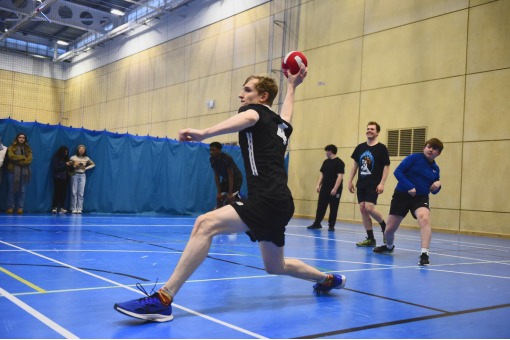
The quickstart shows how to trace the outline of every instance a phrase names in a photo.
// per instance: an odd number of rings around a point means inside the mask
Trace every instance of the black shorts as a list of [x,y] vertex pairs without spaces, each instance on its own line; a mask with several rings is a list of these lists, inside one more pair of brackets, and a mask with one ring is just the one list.
[[285,245],[285,233],[286,227],[293,215],[294,211],[294,205],[292,196],[287,196],[279,198],[255,196],[253,196],[231,204],[242,220],[250,229],[247,233],[253,242],[260,241],[268,241],[273,242],[276,246],[281,247]]
[[[228,181],[223,181],[221,182],[220,183],[220,191],[223,192],[229,192],[229,185]],[[233,193],[238,192],[240,191],[242,184],[242,182],[239,183],[239,182],[234,181],[233,186]]]
[[358,203],[365,202],[369,202],[375,204],[373,205],[377,205],[378,193],[377,194],[376,188],[357,188],[357,195]]
[[415,211],[419,208],[424,207],[429,209],[429,195],[417,195],[413,197],[407,193],[403,192],[399,192],[395,191],[392,197],[390,208],[389,215],[395,215],[405,217],[409,211],[416,220]]

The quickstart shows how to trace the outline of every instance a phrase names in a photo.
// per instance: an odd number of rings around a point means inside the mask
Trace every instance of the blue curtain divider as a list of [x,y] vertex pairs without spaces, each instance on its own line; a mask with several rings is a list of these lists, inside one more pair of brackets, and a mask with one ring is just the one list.
[[[77,145],[84,144],[87,148],[87,154],[95,162],[96,167],[87,171],[87,180],[84,199],[84,212],[95,213],[161,213],[181,215],[193,215],[210,211],[215,205],[216,188],[214,181],[214,174],[209,163],[209,145],[202,143],[181,143],[173,139],[98,131],[32,122],[21,122],[11,119],[0,119],[0,135],[5,146],[11,145],[17,133],[24,132],[33,151],[32,176],[27,186],[25,205],[25,212],[50,212],[53,194],[53,176],[51,166],[51,159],[58,148],[63,145],[68,147],[72,156],[75,152]],[[243,174],[245,174],[240,148],[236,146],[224,146],[223,151],[231,155]],[[3,181],[0,186],[0,209],[5,212],[7,196],[6,166],[3,166]],[[247,191],[245,181],[241,192],[246,195]]]

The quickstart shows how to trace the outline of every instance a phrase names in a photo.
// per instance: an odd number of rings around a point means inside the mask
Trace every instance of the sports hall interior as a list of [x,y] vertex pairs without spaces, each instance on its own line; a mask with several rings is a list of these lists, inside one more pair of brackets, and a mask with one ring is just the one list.
[[[424,131],[424,139],[439,138],[444,144],[444,150],[437,160],[441,173],[442,189],[438,195],[431,195],[432,253],[435,238],[479,237],[497,242],[491,248],[501,256],[507,253],[510,234],[510,181],[504,177],[510,172],[510,35],[510,0],[235,0],[205,1],[197,0],[177,11],[169,13],[89,51],[78,54],[69,62],[58,62],[0,50],[0,118],[139,136],[177,138],[179,130],[186,127],[205,128],[235,115],[240,105],[238,95],[246,78],[254,73],[275,77],[281,89],[272,109],[277,113],[285,92],[285,79],[281,71],[282,58],[288,51],[301,50],[308,58],[308,75],[304,83],[298,87],[292,124],[294,129],[288,148],[288,184],[295,200],[295,220],[289,232],[309,237],[305,227],[315,215],[317,204],[316,187],[320,166],[325,158],[324,146],[332,143],[338,147],[338,155],[346,164],[345,182],[353,163],[351,155],[356,145],[366,141],[365,130],[368,121],[377,121],[381,127],[379,141],[388,145],[391,132]],[[353,242],[362,239],[361,216],[355,194],[351,194],[344,183],[338,218],[347,233],[357,233]],[[102,224],[105,229],[95,234],[99,239],[124,223],[146,236],[148,232],[124,215],[105,222],[102,214],[89,214],[85,211],[83,221]],[[379,196],[377,208],[383,216],[387,216],[396,180],[392,172],[406,155],[391,156],[391,166],[384,193]],[[98,337],[184,337],[187,333],[152,333],[99,333]],[[416,221],[408,214],[400,231],[418,239]],[[25,221],[52,230],[43,214],[39,212]],[[236,145],[239,137],[234,133],[213,138],[227,145]],[[311,337],[329,337],[321,329],[293,334]],[[491,275],[503,277],[506,283],[510,277],[508,269],[496,269]],[[420,139],[401,141],[421,153]],[[156,224],[153,243],[164,237],[158,221],[147,224]],[[174,220],[167,224],[186,225],[183,234],[190,231],[192,222]],[[428,333],[403,333],[392,337],[429,337]],[[508,314],[485,318],[503,325]],[[438,337],[467,337],[466,333],[439,333]],[[101,312],[101,320],[107,320],[115,311]],[[509,338],[510,332],[503,330],[494,337]],[[74,230],[73,221],[69,221],[60,228]],[[381,337],[381,333],[363,333],[362,337]],[[246,333],[225,335],[225,337],[251,337]],[[269,333],[274,337],[290,337],[289,333]],[[500,302],[508,310],[507,296],[502,295]],[[453,285],[464,281],[463,277],[450,279]],[[159,272],[159,283],[166,278],[167,272]],[[194,334],[198,337],[213,337],[214,333]],[[259,296],[258,286],[249,288]],[[203,141],[205,150],[212,139]],[[292,297],[300,296],[301,292],[292,291]],[[225,244],[236,241],[225,237]],[[10,145],[11,141],[3,139],[3,145]],[[187,304],[184,296],[178,303]],[[473,318],[469,325],[480,321]],[[199,193],[194,199],[204,199]]]
[[[75,57],[71,63],[55,63],[0,51],[0,117],[123,133],[176,138],[178,130],[185,127],[206,127],[236,114],[239,106],[238,94],[245,78],[252,74],[268,74],[282,81],[281,60],[287,51],[300,50],[308,57],[309,76],[297,92],[293,121],[294,131],[289,147],[289,184],[295,200],[297,216],[314,216],[317,198],[315,187],[324,146],[330,144],[338,145],[338,155],[350,170],[352,163],[350,156],[355,146],[365,140],[364,130],[368,121],[375,120],[383,127],[378,140],[387,144],[387,130],[426,128],[426,138],[437,137],[445,143],[445,149],[438,160],[443,186],[441,194],[431,198],[434,228],[457,232],[510,236],[510,206],[507,200],[510,182],[503,179],[510,166],[510,158],[505,156],[509,148],[510,108],[508,99],[510,91],[510,2],[486,0],[412,1],[390,0],[295,0],[253,1],[233,1],[193,4],[186,14],[164,17],[123,38]],[[361,221],[354,194],[343,191],[338,219],[348,221]],[[397,183],[391,173],[386,183],[387,190],[379,197],[378,205],[383,215],[388,212],[392,189]],[[216,138],[223,143],[237,142],[236,133]],[[391,157],[393,170],[403,157]],[[403,224],[414,226],[413,218],[407,217]],[[207,102],[213,100],[215,106],[209,109]]]

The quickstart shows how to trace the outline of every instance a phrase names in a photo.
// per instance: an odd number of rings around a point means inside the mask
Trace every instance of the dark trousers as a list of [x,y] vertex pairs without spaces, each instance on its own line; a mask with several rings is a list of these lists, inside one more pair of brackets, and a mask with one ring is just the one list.
[[68,180],[56,179],[54,179],[54,190],[52,207],[55,208],[64,208],[65,203],[66,199],[66,195],[68,190]]
[[328,204],[330,209],[329,214],[328,224],[331,228],[335,226],[341,195],[342,191],[340,187],[337,192],[337,195],[333,196],[330,195],[331,189],[320,189],[319,195],[315,221],[314,224],[319,225],[323,219],[325,215]]

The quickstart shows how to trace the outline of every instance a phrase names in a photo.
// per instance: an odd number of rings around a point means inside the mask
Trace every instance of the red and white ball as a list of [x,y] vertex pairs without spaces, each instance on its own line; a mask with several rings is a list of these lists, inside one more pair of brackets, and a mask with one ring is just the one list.
[[298,51],[292,51],[288,53],[287,53],[282,62],[282,70],[285,76],[288,77],[288,73],[292,74],[293,75],[298,73],[300,69],[301,64],[303,64],[307,67],[307,60],[304,54]]

